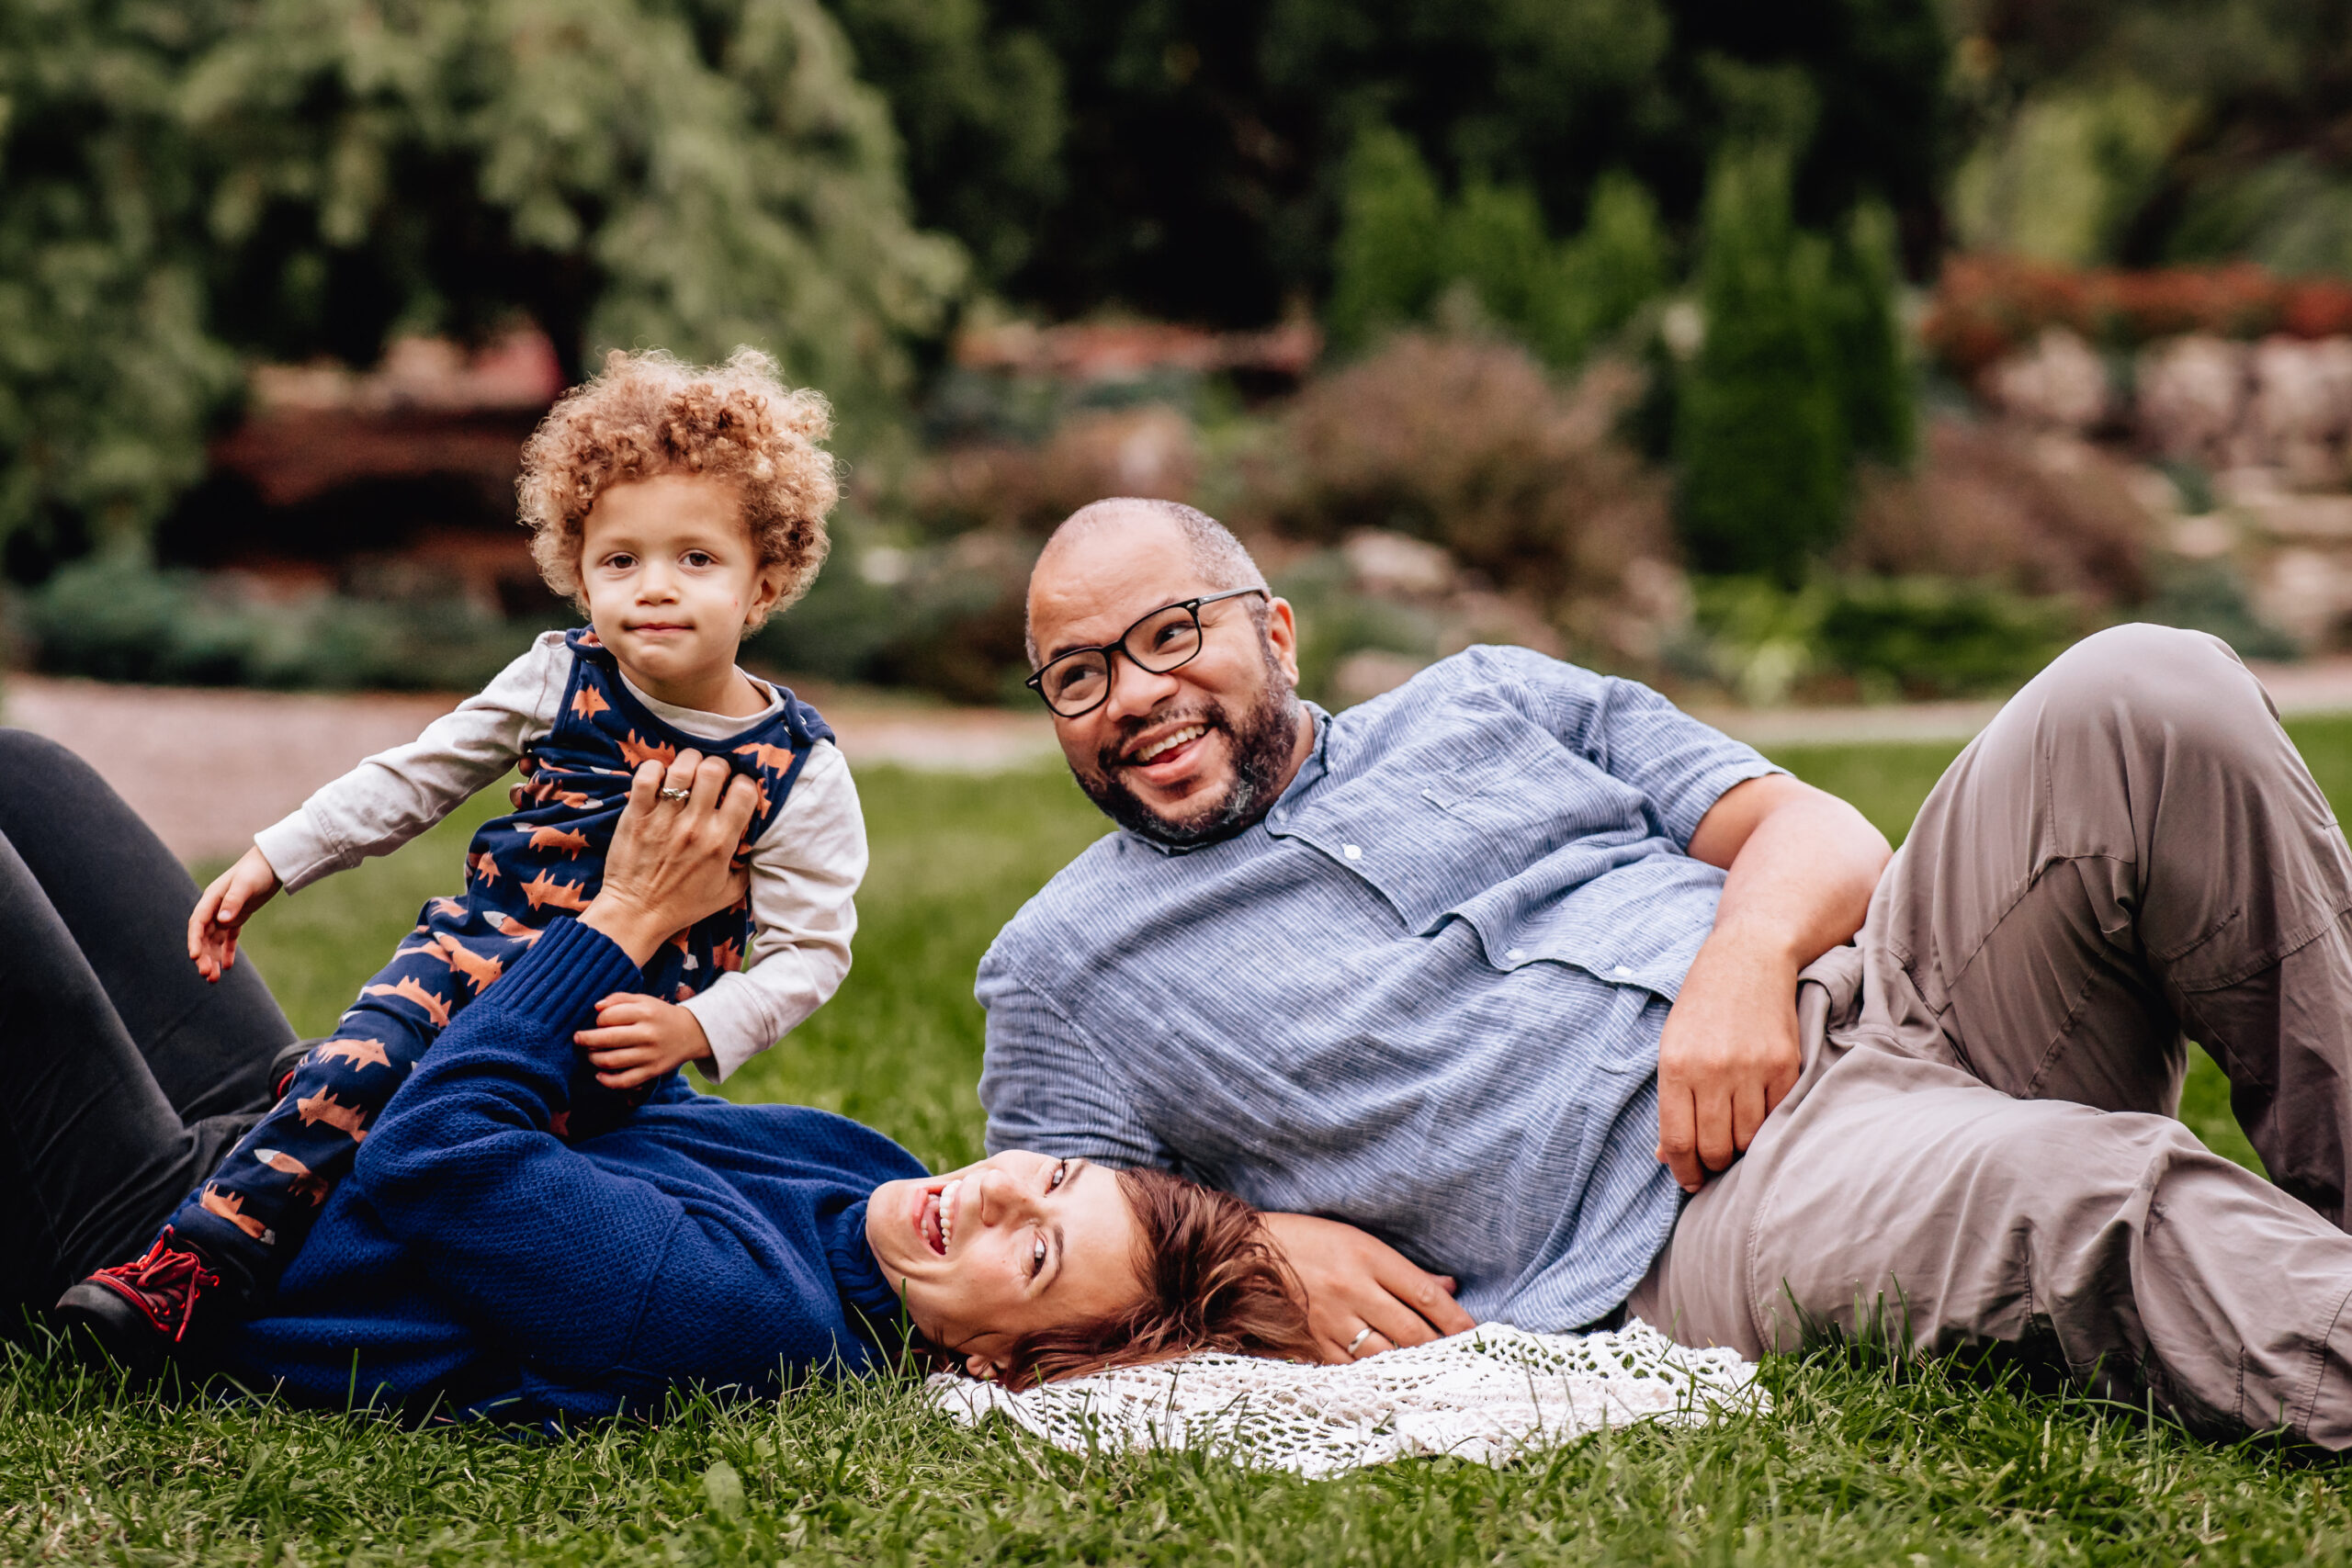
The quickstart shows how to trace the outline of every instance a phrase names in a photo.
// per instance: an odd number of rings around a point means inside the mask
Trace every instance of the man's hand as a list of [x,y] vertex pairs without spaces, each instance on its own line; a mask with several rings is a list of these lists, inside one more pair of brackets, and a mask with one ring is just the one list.
[[616,993],[598,999],[596,1026],[575,1033],[575,1043],[587,1051],[599,1082],[613,1089],[628,1089],[692,1061],[710,1059],[712,1052],[705,1032],[695,1014],[687,1008],[643,993]]
[[1726,1169],[1795,1083],[1801,1068],[1794,997],[1799,970],[1859,931],[1890,852],[1885,838],[1849,804],[1785,774],[1750,778],[1726,791],[1702,819],[1688,846],[1691,857],[1726,871],[1713,931],[1686,976],[1660,1039],[1658,1156],[1687,1191],[1696,1192],[1710,1172]]
[[1795,1001],[1797,964],[1786,951],[1720,928],[1699,951],[1665,1025],[1659,1046],[1659,1140],[1657,1155],[1686,1191],[1696,1192],[1709,1172],[1724,1170],[1747,1147],[1771,1110],[1795,1084],[1801,1066]]
[[1388,1246],[1351,1225],[1314,1216],[1267,1213],[1263,1222],[1306,1292],[1309,1329],[1325,1361],[1335,1363],[1468,1330],[1476,1323],[1453,1300],[1454,1280],[1422,1270]]
[[207,982],[217,983],[226,970],[233,965],[238,938],[246,920],[280,888],[280,880],[258,847],[251,848],[205,889],[192,912],[187,930],[188,955]]

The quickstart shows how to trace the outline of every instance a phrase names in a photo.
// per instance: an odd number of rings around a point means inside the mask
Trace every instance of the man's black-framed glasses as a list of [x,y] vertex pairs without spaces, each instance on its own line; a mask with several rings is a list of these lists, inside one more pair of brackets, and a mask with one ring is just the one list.
[[1122,654],[1148,673],[1168,673],[1192,660],[1200,652],[1204,636],[1198,613],[1203,606],[1252,593],[1271,598],[1268,589],[1250,586],[1164,605],[1138,619],[1114,643],[1069,650],[1054,658],[1025,681],[1055,714],[1064,717],[1078,717],[1102,705],[1111,694],[1113,654]]

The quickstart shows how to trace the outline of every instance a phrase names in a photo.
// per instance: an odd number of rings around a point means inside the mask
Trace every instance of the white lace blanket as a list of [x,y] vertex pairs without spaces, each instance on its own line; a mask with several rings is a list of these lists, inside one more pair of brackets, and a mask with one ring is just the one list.
[[1731,1350],[1687,1350],[1636,1319],[1617,1332],[1542,1336],[1498,1325],[1340,1366],[1312,1366],[1223,1355],[1204,1355],[1075,1379],[1021,1393],[952,1374],[933,1375],[928,1384],[933,1403],[955,1417],[976,1426],[992,1412],[1067,1450],[1212,1448],[1246,1465],[1289,1470],[1314,1479],[1412,1455],[1451,1455],[1492,1464],[1611,1426],[1644,1420],[1696,1426],[1727,1413],[1769,1409],[1770,1395],[1753,1384],[1755,1368]]

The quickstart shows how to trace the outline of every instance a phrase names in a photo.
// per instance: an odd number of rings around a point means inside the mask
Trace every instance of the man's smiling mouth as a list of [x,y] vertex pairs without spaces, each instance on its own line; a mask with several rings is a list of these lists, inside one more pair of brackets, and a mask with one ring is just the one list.
[[1148,765],[1168,752],[1200,738],[1207,732],[1207,725],[1195,723],[1178,729],[1148,744],[1131,754],[1131,760],[1136,763]]

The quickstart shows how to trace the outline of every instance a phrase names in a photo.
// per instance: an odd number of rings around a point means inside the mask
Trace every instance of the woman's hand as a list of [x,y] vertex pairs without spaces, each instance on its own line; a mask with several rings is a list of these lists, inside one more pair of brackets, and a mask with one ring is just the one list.
[[688,750],[666,765],[650,760],[638,768],[606,860],[602,889],[580,917],[582,923],[605,933],[641,966],[670,936],[744,897],[748,878],[730,864],[760,795],[752,780],[731,773],[725,761]]
[[190,916],[187,931],[187,953],[206,981],[217,983],[227,969],[233,965],[238,938],[245,920],[280,889],[280,880],[258,847],[252,848],[205,889]]

